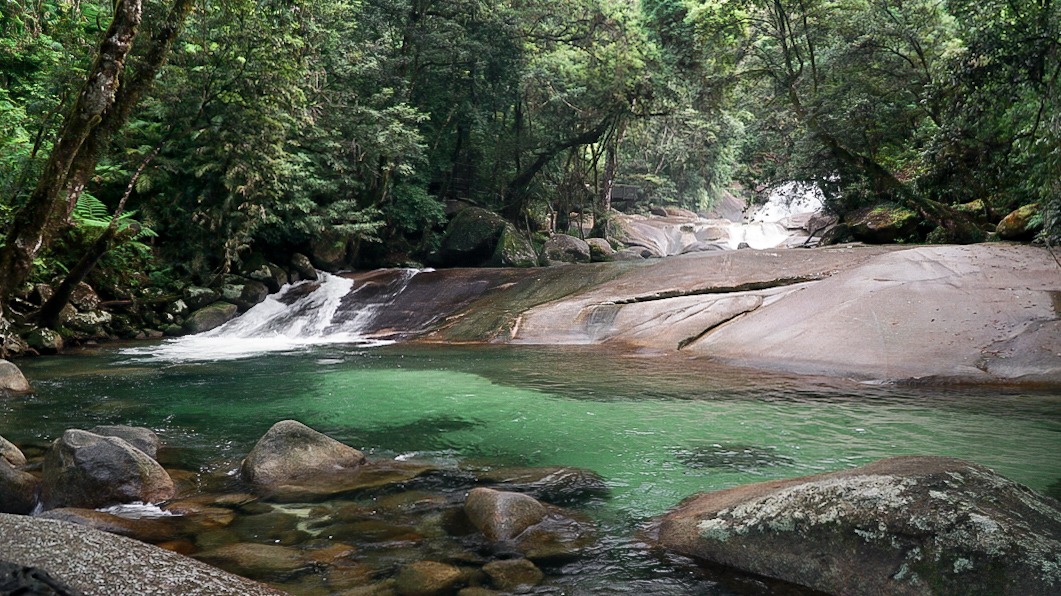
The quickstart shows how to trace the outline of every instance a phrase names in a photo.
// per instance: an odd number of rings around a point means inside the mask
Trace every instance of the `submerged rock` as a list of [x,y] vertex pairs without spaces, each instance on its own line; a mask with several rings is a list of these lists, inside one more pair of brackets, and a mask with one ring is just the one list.
[[284,420],[273,425],[258,442],[242,463],[240,472],[243,480],[263,492],[274,492],[286,486],[312,486],[338,476],[356,473],[365,459],[361,452],[293,420]]
[[593,533],[590,527],[554,507],[548,507],[528,495],[485,488],[475,488],[470,491],[464,505],[464,512],[468,519],[494,547],[504,552],[515,551],[532,560],[567,558],[575,555],[594,540]]
[[309,570],[312,566],[312,562],[307,560],[297,549],[276,545],[245,543],[237,543],[223,546],[196,554],[196,558],[242,576],[264,581],[281,581]]
[[48,519],[56,519],[92,528],[97,530],[128,537],[151,543],[159,543],[175,539],[178,533],[178,529],[173,519],[162,518],[158,519],[147,518],[133,519],[119,516],[108,512],[81,508],[58,508],[43,513],[40,517]]
[[1061,511],[1058,504],[981,466],[949,457],[897,457],[852,470],[753,484],[691,497],[661,520],[658,539],[665,548],[694,558],[836,594],[928,594],[932,593],[1051,594],[1061,585]]
[[395,586],[395,591],[402,596],[434,596],[452,593],[461,581],[463,576],[461,569],[452,565],[433,561],[419,561],[403,566],[396,577]]
[[544,579],[544,573],[533,563],[526,559],[508,559],[489,562],[483,567],[483,571],[489,576],[493,586],[500,590],[511,592],[523,587],[532,587],[538,585]]
[[61,507],[97,508],[115,504],[137,501],[156,503],[171,498],[175,495],[174,484],[165,470],[154,460],[121,438],[102,436],[82,430],[70,429],[53,443],[46,454],[43,466],[41,500],[45,510]]

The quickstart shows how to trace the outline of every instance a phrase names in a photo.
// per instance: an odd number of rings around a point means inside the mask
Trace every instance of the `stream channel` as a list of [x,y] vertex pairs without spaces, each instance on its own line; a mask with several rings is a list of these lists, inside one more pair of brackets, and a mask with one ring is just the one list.
[[[340,496],[322,503],[252,504],[238,509],[226,528],[203,526],[181,540],[192,553],[237,540],[317,549],[332,539],[354,547],[345,565],[282,574],[259,572],[257,578],[296,594],[331,594],[384,581],[406,562],[423,559],[458,560],[477,557],[439,521],[469,489],[487,477],[519,476],[526,467],[567,466],[594,471],[608,488],[561,503],[594,521],[600,540],[578,558],[540,564],[546,579],[532,594],[715,594],[776,592],[782,588],[754,579],[700,570],[686,561],[653,552],[639,534],[648,521],[692,494],[741,484],[836,470],[906,453],[956,456],[984,464],[1010,478],[1056,497],[1061,490],[1061,394],[997,388],[928,388],[865,385],[719,369],[679,356],[638,357],[578,347],[436,346],[407,343],[375,346],[333,344],[210,360],[160,358],[164,345],[111,346],[20,363],[37,392],[28,398],[0,400],[0,433],[34,455],[65,429],[107,424],[139,425],[154,429],[165,444],[159,459],[180,481],[184,494],[242,492],[236,473],[240,460],[273,423],[290,417],[364,451],[369,459],[392,458],[425,462],[440,471],[401,486]],[[342,517],[352,508],[367,515]]]

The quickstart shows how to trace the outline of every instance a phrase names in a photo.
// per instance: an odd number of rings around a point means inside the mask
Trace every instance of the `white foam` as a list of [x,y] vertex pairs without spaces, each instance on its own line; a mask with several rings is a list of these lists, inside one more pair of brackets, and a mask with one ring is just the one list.
[[[171,362],[231,360],[272,352],[300,351],[312,346],[335,344],[352,344],[361,347],[371,347],[389,344],[394,342],[367,337],[363,331],[386,304],[370,304],[337,318],[337,313],[345,297],[358,291],[352,280],[320,272],[320,282],[301,282],[287,285],[239,317],[213,330],[199,334],[166,340],[158,345],[124,349],[120,351],[138,361]],[[401,282],[392,295],[400,293],[418,270],[402,270]],[[317,287],[287,304],[285,298],[288,293],[304,291],[303,285],[317,283]]]

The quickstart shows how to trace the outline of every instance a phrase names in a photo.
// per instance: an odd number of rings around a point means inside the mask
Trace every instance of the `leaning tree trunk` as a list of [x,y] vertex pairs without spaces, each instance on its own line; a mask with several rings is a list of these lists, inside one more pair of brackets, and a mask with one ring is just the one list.
[[65,205],[65,194],[72,165],[84,143],[114,102],[123,68],[141,22],[143,0],[117,0],[113,20],[103,36],[95,61],[72,109],[66,118],[36,186],[24,205],[16,212],[4,245],[0,250],[0,303],[5,302],[11,295],[30,275],[37,252],[48,243]]

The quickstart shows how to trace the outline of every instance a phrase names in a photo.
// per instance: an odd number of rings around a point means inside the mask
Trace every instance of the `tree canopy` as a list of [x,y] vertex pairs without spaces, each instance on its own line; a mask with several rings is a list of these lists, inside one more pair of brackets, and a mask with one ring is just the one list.
[[[290,253],[320,242],[345,246],[362,266],[420,261],[437,249],[449,206],[470,204],[496,211],[526,233],[569,228],[571,213],[590,213],[606,224],[613,185],[636,186],[646,203],[704,209],[735,183],[749,192],[792,180],[816,182],[839,214],[887,200],[919,212],[932,241],[972,241],[984,238],[961,205],[977,202],[996,219],[1020,206],[1039,203],[1045,240],[1061,237],[1061,9],[1051,0],[480,0],[42,0],[0,7],[0,218],[4,231],[0,298],[8,298],[24,282],[66,276],[84,253],[99,253],[95,275],[143,286],[185,279],[209,284],[253,253]],[[133,220],[138,232],[118,235]]]

